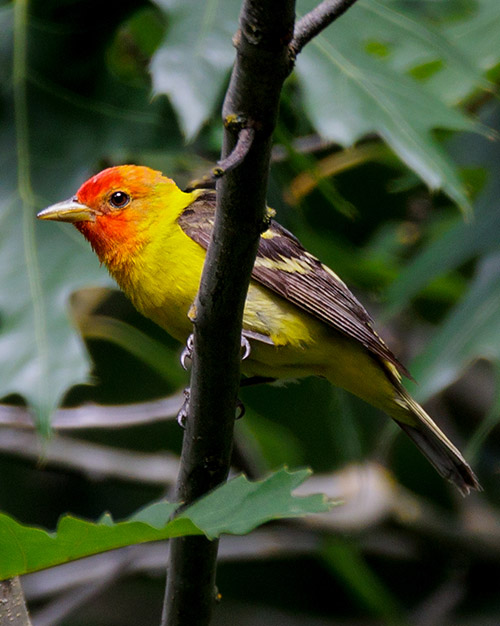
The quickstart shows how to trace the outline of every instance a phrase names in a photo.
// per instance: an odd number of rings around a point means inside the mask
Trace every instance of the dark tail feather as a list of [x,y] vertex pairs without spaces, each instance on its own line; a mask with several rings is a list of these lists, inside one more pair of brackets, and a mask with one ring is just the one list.
[[445,444],[434,436],[433,433],[429,434],[421,427],[410,426],[399,421],[398,424],[408,436],[412,439],[419,449],[442,476],[454,484],[460,491],[465,496],[469,494],[471,489],[482,490],[482,489],[474,473],[470,467],[457,449],[450,448]]
[[410,425],[396,418],[397,423],[414,442],[424,455],[442,476],[454,484],[464,496],[469,494],[471,489],[482,490],[476,476],[459,451],[437,426],[422,408],[408,394],[404,393],[403,397],[412,416],[417,420],[415,425]]

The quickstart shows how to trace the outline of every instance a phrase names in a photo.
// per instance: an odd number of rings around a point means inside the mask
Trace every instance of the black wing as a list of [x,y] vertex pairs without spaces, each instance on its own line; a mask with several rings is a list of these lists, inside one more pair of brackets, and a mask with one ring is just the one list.
[[[371,352],[396,366],[402,373],[411,378],[410,374],[394,355],[372,327],[372,319],[364,308],[337,275],[306,250],[296,237],[272,219],[269,227],[261,237],[256,260],[252,274],[252,278],[336,330],[358,341]],[[188,236],[206,249],[209,243],[213,225],[215,206],[215,192],[206,191],[196,201],[184,210],[178,220],[180,226]]]

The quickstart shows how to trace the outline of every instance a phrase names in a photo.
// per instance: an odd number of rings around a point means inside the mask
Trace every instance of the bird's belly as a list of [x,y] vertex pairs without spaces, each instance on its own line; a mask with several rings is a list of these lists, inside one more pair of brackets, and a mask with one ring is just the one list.
[[[262,335],[265,341],[251,340],[251,354],[242,364],[242,371],[245,375],[278,378],[296,378],[314,375],[326,377],[334,384],[350,391],[379,406],[385,403],[394,390],[382,368],[359,342],[345,336],[266,288],[251,281],[244,310],[243,329]],[[162,277],[161,281],[157,272],[156,280],[148,284],[141,283],[141,289],[129,289],[128,293],[137,309],[162,327],[183,344],[194,328],[187,314],[195,299],[199,280],[198,276]]]
[[292,345],[274,346],[259,342],[251,342],[252,349],[250,355],[242,364],[242,372],[249,377],[257,376],[279,379],[294,379],[313,375],[326,378],[334,385],[344,389],[385,411],[394,404],[394,400],[398,394],[389,374],[390,364],[384,365],[359,343],[327,327],[321,340],[304,348]]

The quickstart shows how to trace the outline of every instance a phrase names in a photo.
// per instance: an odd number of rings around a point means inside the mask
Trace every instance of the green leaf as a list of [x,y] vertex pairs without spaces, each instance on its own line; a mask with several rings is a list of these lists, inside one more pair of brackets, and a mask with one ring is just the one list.
[[[0,368],[0,396],[12,393],[21,394],[37,411],[39,417],[45,424],[60,398],[69,386],[86,379],[88,370],[88,357],[82,342],[72,326],[69,318],[68,303],[71,291],[91,281],[102,284],[109,280],[90,251],[80,242],[73,242],[68,230],[36,222],[33,207],[20,205],[14,198],[9,204],[0,200],[0,308],[2,315],[0,338],[0,350],[2,357]],[[33,246],[33,238],[38,240],[38,249]]]
[[[88,380],[89,360],[82,341],[74,331],[67,304],[71,293],[85,285],[110,285],[111,281],[86,242],[71,226],[37,222],[35,212],[45,206],[73,195],[83,181],[99,168],[98,159],[121,160],[134,149],[179,146],[181,138],[169,116],[164,116],[162,103],[149,103],[149,85],[135,87],[122,83],[106,70],[103,47],[96,45],[82,58],[81,38],[87,27],[76,12],[62,29],[46,3],[33,8],[40,21],[53,26],[51,37],[21,21],[16,22],[16,82],[12,83],[12,9],[20,7],[20,2],[0,10],[0,24],[7,34],[0,46],[0,66],[10,71],[0,71],[0,162],[2,166],[2,192],[0,196],[0,398],[14,393],[23,397],[36,415],[43,429],[47,431],[49,416],[69,387]],[[120,19],[120,11],[115,8],[99,16],[103,32],[114,32],[109,26]],[[31,54],[26,60],[20,52],[27,46]],[[92,24],[93,18],[90,13],[86,18]],[[60,65],[63,50],[65,63]]]
[[[484,74],[498,65],[499,61],[499,51],[498,40],[500,29],[500,4],[495,0],[476,0],[472,11],[459,20],[453,20],[448,23],[443,24],[443,34],[453,45],[461,56],[466,58]],[[428,84],[433,92],[445,95],[447,101],[454,103],[468,97],[477,87],[477,83],[469,73],[463,73],[455,63],[447,63],[441,72],[432,77]],[[488,88],[495,90],[494,85]]]
[[106,514],[97,522],[89,522],[70,515],[63,515],[54,534],[35,527],[22,525],[7,515],[0,513],[0,580],[35,571],[109,550],[129,545],[181,536],[205,534],[210,540],[223,533],[246,534],[259,525],[271,520],[327,511],[332,505],[320,494],[302,497],[294,497],[290,492],[300,485],[310,474],[309,469],[293,472],[282,469],[262,481],[250,482],[244,476],[240,476],[221,486],[194,504],[182,511],[179,517],[171,518],[179,505],[163,501],[153,503],[122,522],[114,522],[110,515]]
[[[61,518],[54,534],[34,527],[23,526],[7,515],[0,513],[0,542],[2,557],[0,568],[0,578],[7,578],[20,574],[31,572],[123,546],[166,538],[183,534],[201,534],[186,519],[181,524],[177,521],[168,523],[168,517],[178,508],[176,504],[162,503],[161,514],[165,528],[161,531],[150,523],[142,521],[130,521],[114,523],[109,515],[96,523],[90,522],[67,515]],[[159,512],[155,510],[155,520],[159,520]]]
[[348,592],[359,599],[360,603],[365,606],[373,615],[383,619],[385,624],[392,625],[400,625],[404,623],[403,616],[403,610],[398,601],[365,561],[357,546],[344,540],[331,537],[326,542],[322,551],[322,555],[326,564],[345,586]]
[[192,139],[198,132],[203,124],[214,112],[215,104],[222,94],[222,89],[234,56],[234,49],[231,42],[238,23],[239,3],[229,0],[211,0],[201,4],[196,0],[154,0],[156,4],[166,12],[169,26],[164,42],[152,58],[151,67],[154,92],[158,94],[167,94],[176,110],[183,132],[188,139]]
[[[367,134],[376,132],[387,142],[403,161],[421,177],[431,189],[442,189],[465,210],[470,210],[470,203],[453,163],[432,134],[434,129],[441,128],[460,130],[479,130],[480,126],[457,109],[453,109],[443,100],[405,72],[406,68],[391,62],[391,56],[396,60],[402,43],[411,40],[412,45],[427,53],[431,48],[435,57],[450,60],[468,76],[475,75],[476,85],[481,83],[480,71],[473,69],[472,64],[441,35],[425,28],[416,19],[412,20],[378,2],[359,2],[341,19],[314,39],[299,56],[296,69],[302,88],[305,106],[311,120],[320,134],[343,145],[350,145]],[[391,45],[394,54],[383,57],[370,53],[377,35],[385,46]],[[306,1],[305,10],[310,9],[312,4]]]
[[424,352],[412,365],[411,369],[419,383],[413,392],[421,400],[428,398],[441,390],[456,380],[470,363],[478,358],[484,358],[498,363],[500,359],[500,251],[482,258],[475,278],[466,296],[457,305],[436,333]]
[[[402,270],[388,290],[387,295],[388,304],[387,313],[393,315],[409,304],[412,298],[432,281],[452,270],[457,268],[479,255],[488,255],[500,249],[498,233],[500,232],[500,179],[494,173],[500,158],[500,145],[498,141],[471,141],[469,137],[458,142],[457,149],[467,161],[469,165],[473,162],[492,173],[486,186],[477,199],[474,209],[474,219],[467,223],[458,216],[452,225],[441,235],[427,244],[417,257]],[[498,127],[498,113],[487,120]]]
[[376,131],[387,142],[403,161],[423,179],[431,189],[442,188],[455,201],[464,208],[471,208],[455,168],[448,157],[430,132],[437,127],[459,130],[473,130],[476,126],[461,113],[448,107],[428,93],[425,88],[406,76],[395,74],[393,70],[372,59],[360,59],[360,54],[345,56],[324,37],[320,36],[300,57],[297,68],[303,89],[305,105],[310,117],[320,134],[343,145],[350,145],[365,135]]
[[214,538],[222,533],[245,534],[266,521],[288,517],[296,517],[328,510],[330,506],[323,495],[319,494],[305,497],[294,497],[290,492],[301,484],[310,474],[309,470],[289,472],[285,469],[281,469],[263,481],[251,482],[242,476],[228,483],[224,489],[217,489],[199,502],[194,504],[187,510],[189,519],[204,531],[208,538]]

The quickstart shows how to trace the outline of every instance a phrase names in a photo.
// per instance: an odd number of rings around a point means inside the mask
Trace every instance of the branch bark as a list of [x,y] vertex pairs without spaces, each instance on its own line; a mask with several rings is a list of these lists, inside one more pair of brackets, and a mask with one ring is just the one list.
[[[242,128],[253,128],[254,137],[243,164],[231,170],[219,181],[216,219],[195,307],[194,342],[195,349],[192,368],[190,402],[177,489],[177,499],[188,504],[227,479],[233,440],[233,429],[240,375],[241,331],[244,304],[260,235],[264,227],[268,173],[271,148],[271,136],[276,122],[281,87],[291,68],[289,46],[293,33],[295,6],[294,0],[285,0],[278,11],[272,1],[244,0],[240,16],[240,29],[235,38],[237,55],[223,109],[225,127],[222,156],[222,162],[232,153]],[[171,540],[164,611],[162,626],[179,626],[187,624],[205,625],[209,623],[215,599],[215,576],[218,542],[201,537],[187,537]]]
[[[241,333],[244,304],[260,236],[265,227],[266,197],[272,135],[276,122],[282,85],[292,69],[295,56],[310,39],[356,0],[326,1],[303,19],[294,39],[295,0],[283,0],[278,11],[271,0],[243,0],[240,16],[240,28],[234,39],[237,54],[223,108],[225,128],[221,162],[231,164],[217,184],[218,196],[214,228],[193,313],[194,329],[194,350],[189,408],[176,495],[178,500],[189,504],[227,479],[233,442],[233,429],[240,377]],[[215,577],[218,542],[201,537],[184,537],[171,540],[162,626],[208,625],[216,598]],[[243,161],[235,147],[243,145],[238,139],[242,130],[245,134]]]
[[19,577],[15,577],[7,580],[0,581],[0,624],[8,624],[11,626],[32,626],[27,609]]

